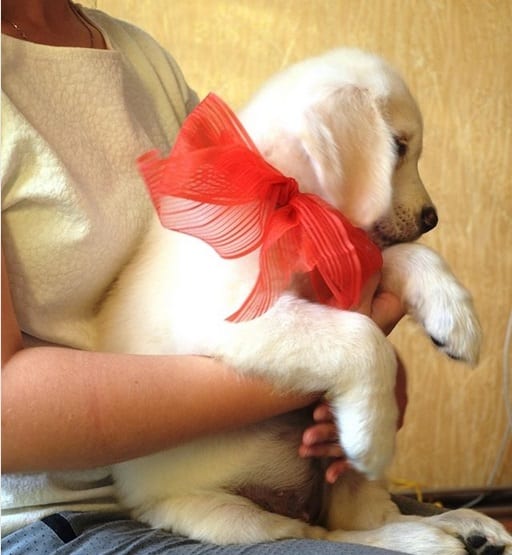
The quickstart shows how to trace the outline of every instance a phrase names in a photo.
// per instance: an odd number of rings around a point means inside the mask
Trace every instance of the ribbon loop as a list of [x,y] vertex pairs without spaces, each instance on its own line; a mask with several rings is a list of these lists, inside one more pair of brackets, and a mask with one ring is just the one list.
[[163,227],[192,235],[207,242],[223,258],[238,258],[260,248],[258,278],[249,296],[238,310],[226,319],[235,322],[256,318],[267,311],[290,284],[295,275],[300,274],[309,282],[313,300],[346,309],[358,304],[364,281],[382,267],[382,255],[363,230],[354,227],[342,214],[316,195],[301,193],[295,180],[282,174],[264,159],[233,112],[215,94],[209,94],[186,119],[169,156],[163,159],[154,150],[139,158],[139,167]]

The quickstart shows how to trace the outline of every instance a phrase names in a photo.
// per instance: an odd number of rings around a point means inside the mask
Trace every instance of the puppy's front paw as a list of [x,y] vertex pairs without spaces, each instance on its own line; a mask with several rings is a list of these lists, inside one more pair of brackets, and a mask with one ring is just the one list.
[[388,248],[383,252],[384,262],[382,281],[382,288],[394,293],[402,299],[412,317],[421,324],[436,346],[443,352],[452,358],[472,364],[478,363],[482,332],[470,293],[460,284],[443,259],[434,251],[422,245],[414,244],[401,244]]
[[432,285],[429,290],[423,293],[428,297],[420,300],[420,294],[416,298],[416,302],[413,308],[417,318],[431,338],[433,342],[439,349],[450,357],[473,365],[477,363],[479,357],[482,333],[481,328],[471,297],[466,289],[448,275],[440,276],[438,283]]
[[[375,343],[376,359],[368,354],[364,361],[360,361],[361,366],[351,371],[356,380],[340,395],[330,400],[336,416],[342,447],[352,466],[372,479],[381,478],[393,458],[398,412],[393,391],[396,373],[396,356],[390,344],[386,340]],[[363,352],[369,343],[363,341],[358,348]],[[367,368],[362,368],[367,363]]]
[[396,376],[396,356],[391,345],[383,333],[371,319],[355,312],[339,310],[305,301],[290,295],[283,295],[269,311],[259,318],[247,322],[225,325],[214,354],[241,372],[264,376],[280,389],[307,392],[325,391],[332,406],[340,432],[340,439],[348,458],[357,469],[371,477],[381,477],[393,454],[397,415],[394,391]]

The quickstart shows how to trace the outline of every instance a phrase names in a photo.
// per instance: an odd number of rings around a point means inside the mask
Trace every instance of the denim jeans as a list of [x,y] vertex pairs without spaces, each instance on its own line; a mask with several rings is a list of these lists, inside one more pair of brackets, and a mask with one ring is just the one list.
[[2,555],[130,555],[278,555],[396,555],[398,552],[356,545],[314,540],[283,540],[256,544],[221,546],[201,543],[184,537],[177,536],[165,531],[152,529],[138,522],[127,519],[122,515],[116,515],[101,513],[57,513],[14,532],[2,539]]

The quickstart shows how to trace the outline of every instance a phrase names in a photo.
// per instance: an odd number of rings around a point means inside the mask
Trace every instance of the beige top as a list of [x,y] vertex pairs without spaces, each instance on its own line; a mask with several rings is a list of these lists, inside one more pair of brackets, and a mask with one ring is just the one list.
[[24,332],[42,340],[87,349],[94,348],[94,310],[124,263],[129,259],[146,228],[151,207],[145,188],[137,172],[136,158],[152,147],[167,151],[188,109],[196,102],[174,61],[147,35],[135,27],[111,18],[100,12],[88,10],[88,14],[103,32],[110,50],[50,47],[2,36],[2,214],[3,240],[17,317]]
[[[84,10],[104,35],[109,50],[57,47],[35,44],[2,35],[2,138],[1,161],[2,187],[2,239],[18,321],[29,342],[50,342],[83,349],[95,349],[95,309],[123,266],[130,258],[141,241],[152,213],[152,206],[136,167],[136,158],[153,147],[167,152],[185,116],[197,102],[196,96],[187,86],[174,60],[154,41],[138,28],[94,10]],[[2,484],[2,529],[3,533],[63,508],[70,510],[113,508],[112,488],[107,483],[108,469],[99,469],[95,472],[30,476],[4,476]]]

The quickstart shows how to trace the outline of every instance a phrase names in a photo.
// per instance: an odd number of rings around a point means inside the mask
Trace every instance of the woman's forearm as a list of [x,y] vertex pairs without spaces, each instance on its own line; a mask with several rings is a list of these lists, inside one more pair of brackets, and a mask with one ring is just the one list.
[[2,372],[2,458],[3,472],[85,468],[104,465],[144,455],[185,442],[201,435],[238,427],[307,405],[315,398],[275,394],[270,385],[257,379],[240,378],[234,371],[215,360],[197,356],[152,356],[94,353],[56,347],[38,347],[18,351],[4,366]]

